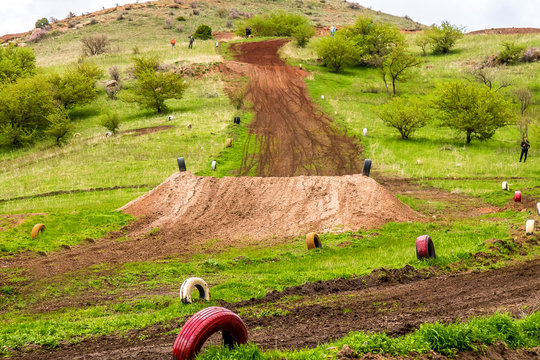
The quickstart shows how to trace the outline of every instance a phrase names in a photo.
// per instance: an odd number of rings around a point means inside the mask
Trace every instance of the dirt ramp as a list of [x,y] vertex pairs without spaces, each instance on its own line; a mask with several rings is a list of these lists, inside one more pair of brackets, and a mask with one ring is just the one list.
[[255,240],[267,239],[273,237],[295,237],[308,231],[353,230],[378,227],[390,221],[400,222],[417,219],[418,214],[402,203],[371,178],[358,175],[349,175],[337,177],[326,176],[310,177],[305,176],[281,178],[273,177],[225,177],[220,179],[211,177],[201,177],[186,172],[174,174],[157,188],[124,206],[122,210],[137,217],[145,216],[147,220],[144,231],[156,228],[182,236],[187,232],[199,232],[211,238],[230,239],[249,238]]

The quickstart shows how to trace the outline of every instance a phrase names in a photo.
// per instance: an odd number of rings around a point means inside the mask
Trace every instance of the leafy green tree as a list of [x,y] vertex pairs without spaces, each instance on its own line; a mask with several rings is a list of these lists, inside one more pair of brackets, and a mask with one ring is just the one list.
[[511,105],[498,93],[481,84],[461,81],[452,81],[441,86],[436,90],[433,102],[434,106],[438,111],[439,116],[442,121],[442,125],[456,130],[460,133],[465,133],[466,137],[466,143],[469,144],[473,138],[484,140],[490,139],[495,134],[496,130],[509,124],[515,120],[516,116],[511,110]]
[[5,84],[0,90],[0,143],[19,147],[29,144],[34,143],[37,139],[49,125],[48,117],[54,110],[54,101],[51,95],[46,79],[40,76],[21,78],[14,83],[10,84]]
[[47,117],[49,123],[49,127],[45,132],[45,134],[55,139],[57,147],[66,142],[68,138],[72,135],[73,129],[73,125],[71,122],[68,111],[61,107],[59,107]]
[[315,29],[311,26],[307,24],[303,24],[296,27],[291,34],[291,36],[295,39],[297,46],[301,47],[305,47],[308,42],[309,42],[310,38],[314,36],[316,32],[315,33]]
[[396,96],[396,89],[395,85],[396,81],[405,81],[409,75],[411,69],[419,65],[423,62],[414,55],[406,50],[403,46],[398,46],[389,54],[384,58],[379,70],[385,85],[386,90],[389,94],[388,81],[391,81],[392,87],[392,94]]
[[313,46],[318,56],[329,70],[333,72],[339,72],[344,65],[354,62],[353,61],[356,57],[357,53],[353,43],[344,36],[337,35],[333,37],[324,37],[317,39]]
[[36,60],[34,53],[30,48],[21,48],[11,45],[6,48],[0,47],[0,84],[16,81],[18,78],[35,74]]
[[122,94],[120,98],[125,101],[138,103],[142,107],[155,109],[159,114],[167,109],[165,102],[168,99],[180,99],[182,96],[187,86],[182,77],[171,71],[167,72],[157,71],[156,68],[159,63],[156,57],[141,57],[135,59],[135,74],[137,78],[136,83],[133,88]]
[[424,109],[425,105],[416,100],[403,99],[399,98],[393,98],[390,103],[383,105],[381,109],[378,111],[378,115],[385,124],[398,130],[402,139],[408,139],[411,134],[420,128],[427,126],[428,118]]
[[432,49],[434,54],[444,54],[448,53],[455,44],[457,40],[463,37],[463,28],[451,24],[447,21],[443,21],[440,26],[434,25],[429,29],[425,31],[425,35],[430,41]]
[[49,25],[49,23],[48,19],[44,17],[45,18],[38,19],[35,24],[35,28],[43,28]]
[[212,38],[212,32],[211,28],[207,25],[201,24],[196,30],[193,36],[194,38],[203,40],[207,40]]
[[363,16],[359,16],[354,25],[343,28],[339,32],[350,40],[356,48],[357,56],[357,62],[364,65],[377,66],[382,62],[382,58],[391,52],[396,47],[404,44],[404,39],[398,28],[390,24],[374,22],[371,18]]
[[254,36],[279,36],[284,37],[293,36],[294,33],[308,33],[306,26],[311,27],[309,19],[302,15],[286,13],[282,11],[279,11],[268,14],[261,14],[242,20],[236,22],[237,29],[235,33],[241,36],[245,36],[245,28],[250,27]]
[[88,103],[95,99],[97,95],[96,82],[103,74],[103,71],[95,65],[87,62],[79,62],[69,66],[62,75],[53,75],[50,79],[52,93],[55,100],[61,105],[67,109],[71,109],[76,105]]

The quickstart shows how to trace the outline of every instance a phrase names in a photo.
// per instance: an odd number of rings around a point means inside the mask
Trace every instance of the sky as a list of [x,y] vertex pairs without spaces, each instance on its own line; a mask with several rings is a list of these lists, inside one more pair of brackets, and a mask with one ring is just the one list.
[[[357,2],[364,6],[399,16],[407,15],[414,20],[427,25],[440,24],[444,19],[455,25],[464,26],[467,32],[486,28],[503,27],[540,27],[540,0],[348,0]],[[31,30],[38,19],[45,17],[65,18],[70,10],[78,15],[84,12],[90,12],[115,6],[117,4],[133,3],[137,0],[0,0],[0,35],[23,32]]]

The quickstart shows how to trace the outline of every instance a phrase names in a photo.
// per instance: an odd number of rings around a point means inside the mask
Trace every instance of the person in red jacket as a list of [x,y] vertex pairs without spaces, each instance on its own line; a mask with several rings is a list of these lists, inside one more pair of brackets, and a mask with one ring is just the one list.
[[171,43],[172,48],[174,48],[176,43],[174,39],[171,39],[170,43]]

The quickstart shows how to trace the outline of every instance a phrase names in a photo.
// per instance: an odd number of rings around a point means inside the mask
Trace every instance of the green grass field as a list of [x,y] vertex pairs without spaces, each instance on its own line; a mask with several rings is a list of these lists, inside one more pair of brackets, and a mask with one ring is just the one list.
[[[398,268],[408,264],[418,268],[435,267],[442,271],[473,268],[486,270],[470,253],[495,251],[484,243],[494,238],[510,244],[512,231],[522,228],[525,220],[533,216],[532,208],[525,212],[509,211],[464,219],[400,224],[390,223],[378,229],[354,233],[322,234],[323,249],[306,253],[303,237],[286,241],[278,246],[233,247],[221,252],[206,251],[218,246],[221,239],[209,239],[200,253],[187,260],[172,258],[156,262],[129,263],[118,266],[104,264],[28,285],[24,268],[0,268],[0,354],[8,354],[35,343],[48,348],[98,335],[120,334],[158,324],[176,323],[206,306],[201,303],[182,305],[176,293],[183,279],[196,274],[212,285],[213,306],[220,300],[232,302],[265,296],[266,292],[314,281],[365,275],[379,267]],[[236,110],[225,95],[222,74],[214,69],[200,78],[191,78],[183,99],[168,101],[169,113],[157,114],[117,100],[109,100],[102,89],[93,103],[75,108],[71,114],[77,135],[62,148],[47,140],[25,149],[0,149],[0,258],[12,257],[24,251],[46,253],[101,237],[135,220],[130,216],[115,210],[159,184],[177,170],[176,157],[185,157],[188,171],[205,176],[236,175],[242,159],[249,121],[254,117],[248,109]],[[500,207],[512,198],[511,193],[501,191],[500,181],[509,179],[511,190],[522,190],[525,195],[540,198],[539,138],[532,135],[528,164],[519,163],[519,134],[515,125],[499,129],[492,140],[465,145],[465,140],[434,122],[402,141],[395,130],[385,126],[377,116],[377,107],[389,100],[377,70],[365,68],[348,68],[341,74],[332,74],[318,64],[312,48],[298,49],[288,43],[281,53],[293,65],[301,64],[312,73],[306,80],[312,99],[361,143],[364,157],[372,159],[375,176],[412,178],[425,185],[475,197]],[[119,66],[126,80],[134,53],[158,55],[165,64],[195,63],[207,67],[224,60],[213,40],[196,41],[194,50],[188,52],[186,38],[204,18],[215,30],[226,31],[228,18],[219,16],[219,9],[201,3],[199,16],[190,15],[193,10],[151,6],[130,10],[123,20],[116,20],[117,11],[97,18],[102,23],[67,32],[31,45],[36,53],[40,73],[60,71],[80,56],[80,37],[90,33],[111,33],[111,51],[91,59],[105,71],[112,66]],[[382,334],[351,333],[344,339],[309,350],[263,353],[253,345],[236,350],[212,349],[202,354],[201,359],[311,359],[334,355],[327,347],[348,344],[359,352],[387,352],[395,355],[434,350],[447,355],[502,340],[512,347],[538,347],[539,316],[538,311],[519,321],[506,314],[449,325],[429,324],[406,336],[395,338]],[[540,34],[515,36],[487,35],[465,36],[451,54],[444,56],[429,55],[408,82],[397,85],[399,95],[415,96],[427,102],[431,91],[442,81],[466,77],[471,63],[497,52],[502,41],[511,40],[531,46],[540,44]],[[359,13],[369,13],[404,27],[416,26],[407,20],[363,10],[351,11],[337,17],[347,4],[331,0],[337,11],[325,11],[321,2],[305,2],[300,8],[285,1],[221,5],[229,11],[234,7],[251,12],[293,8],[323,25],[352,22]],[[540,111],[540,63],[497,67],[497,77],[513,85],[500,91],[510,100],[513,88],[528,87],[534,92],[532,111]],[[415,260],[414,239],[427,232],[436,242],[438,259],[425,262]],[[122,122],[118,136],[107,138],[97,121],[109,108],[121,114]],[[519,251],[504,253],[491,267],[505,266],[507,260],[537,258],[538,247],[532,245]],[[410,207],[443,210],[450,204],[400,196]],[[74,306],[61,306],[51,312],[35,311],[41,302],[64,303],[71,299]],[[47,230],[36,240],[30,239],[30,230],[37,221],[47,224]],[[116,298],[87,305],[80,300],[91,292],[99,299],[111,294]],[[125,131],[167,125],[173,126],[164,130],[142,135]],[[12,226],[9,216],[22,213],[23,221]],[[167,17],[173,17],[174,29],[163,28]],[[236,114],[242,117],[242,124],[236,127],[231,121]],[[170,37],[177,38],[177,49],[170,49]],[[225,148],[226,138],[233,138],[233,147]],[[210,169],[211,160],[217,160],[217,172]],[[47,196],[38,195],[58,191],[71,192]],[[368,136],[362,137],[362,128],[368,128]],[[414,45],[415,34],[406,37]],[[187,22],[174,20],[182,14]],[[434,341],[434,333],[445,335]],[[183,25],[181,34],[174,27]]]

